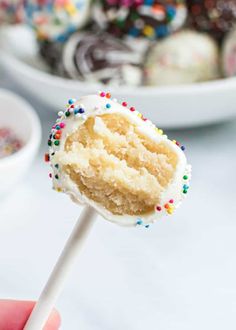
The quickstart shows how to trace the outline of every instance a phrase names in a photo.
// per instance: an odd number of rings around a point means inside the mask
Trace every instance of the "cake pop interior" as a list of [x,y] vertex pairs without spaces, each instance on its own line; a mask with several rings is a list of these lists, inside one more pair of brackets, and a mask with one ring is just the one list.
[[142,215],[147,214],[152,211],[159,202],[161,193],[165,189],[172,179],[174,174],[177,163],[177,155],[163,142],[157,143],[139,130],[138,126],[132,122],[125,116],[119,113],[107,113],[90,117],[74,132],[67,137],[61,162],[64,170],[78,187],[81,193],[85,195],[90,199],[98,203],[114,214],[121,215],[125,214],[134,215]]

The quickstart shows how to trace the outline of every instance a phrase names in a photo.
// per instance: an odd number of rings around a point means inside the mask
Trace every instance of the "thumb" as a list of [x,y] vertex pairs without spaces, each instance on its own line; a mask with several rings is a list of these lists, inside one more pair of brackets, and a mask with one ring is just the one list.
[[[28,319],[30,315],[35,304],[35,302],[29,301],[4,300],[0,300],[0,329],[9,330],[22,330]],[[58,330],[61,322],[60,317],[57,311],[53,310],[43,330]]]

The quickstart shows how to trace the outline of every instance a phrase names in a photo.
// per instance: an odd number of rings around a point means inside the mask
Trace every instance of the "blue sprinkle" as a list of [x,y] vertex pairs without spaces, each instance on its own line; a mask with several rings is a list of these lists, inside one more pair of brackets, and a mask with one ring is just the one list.
[[148,224],[144,226],[146,227],[144,228],[149,228],[151,226]]
[[168,14],[169,18],[173,19],[176,14],[176,9],[172,6],[168,5],[170,6],[167,6],[166,12],[167,10],[167,16]]
[[86,111],[82,108],[79,108],[78,111],[78,113],[82,114],[83,113]]
[[107,103],[109,104],[106,104],[106,108],[109,108],[107,109],[111,108],[111,104]]
[[143,224],[143,220],[139,218],[138,217],[136,224],[138,225],[142,225]]
[[62,34],[60,35],[56,37],[55,36],[55,41],[60,43],[64,43],[67,39],[67,36]]
[[75,115],[79,113],[79,109],[77,107],[75,110],[74,108],[74,113]]
[[181,146],[181,150],[184,151],[185,149],[185,147],[183,146]]
[[139,36],[140,32],[139,29],[135,28],[137,27],[133,27],[130,29],[129,30],[128,34],[134,37],[135,37]]
[[70,105],[76,102],[75,101],[74,99],[69,99],[68,101],[68,105],[69,103]]
[[163,25],[158,26],[155,30],[156,34],[156,35],[159,39],[160,38],[167,36],[169,33],[169,32],[167,28],[167,26]]
[[153,5],[154,1],[155,0],[145,0],[144,3],[144,4],[149,6]]
[[59,164],[55,164],[55,168],[59,169],[57,168],[59,168]]
[[57,124],[56,129],[59,130],[60,128],[59,124],[58,126]]
[[183,189],[185,190],[189,189],[189,186],[185,184],[184,186],[183,184]]

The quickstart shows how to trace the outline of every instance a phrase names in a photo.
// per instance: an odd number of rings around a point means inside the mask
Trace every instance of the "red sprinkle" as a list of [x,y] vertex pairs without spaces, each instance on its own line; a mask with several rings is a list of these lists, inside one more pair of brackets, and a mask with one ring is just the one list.
[[169,204],[168,203],[163,206],[167,209],[169,208]]
[[130,111],[133,111],[131,112],[135,111],[135,108],[134,107],[130,107]]
[[156,209],[157,211],[161,211],[162,210],[161,206],[157,206]]
[[44,158],[45,162],[49,162],[50,160],[49,154],[47,152],[44,156]]
[[52,173],[49,173],[49,177],[52,178]]
[[61,138],[61,135],[57,133],[55,135],[55,139],[58,140]]
[[173,201],[175,200],[171,199],[170,198],[169,203],[173,204],[175,202]]
[[122,102],[122,106],[127,107],[127,102]]

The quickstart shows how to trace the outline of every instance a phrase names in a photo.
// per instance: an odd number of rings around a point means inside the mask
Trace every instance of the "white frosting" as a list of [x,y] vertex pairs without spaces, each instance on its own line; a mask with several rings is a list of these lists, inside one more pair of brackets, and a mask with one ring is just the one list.
[[219,55],[218,48],[214,40],[210,37],[202,33],[189,30],[183,30],[159,42],[151,49],[147,59],[146,65],[147,83],[149,85],[159,85],[180,84],[196,82],[209,80],[219,78]]
[[[185,155],[181,148],[172,141],[168,139],[166,135],[162,135],[162,131],[158,129],[148,120],[144,121],[141,117],[140,113],[136,111],[131,111],[127,108],[110,99],[96,95],[88,95],[80,98],[74,105],[82,105],[86,113],[76,115],[72,114],[67,118],[64,113],[59,113],[60,117],[57,121],[56,125],[60,125],[61,122],[65,124],[65,127],[61,129],[62,133],[59,146],[54,145],[54,141],[52,138],[52,145],[49,149],[50,160],[53,171],[53,185],[56,190],[61,190],[70,195],[74,202],[88,204],[97,210],[104,218],[120,225],[129,226],[133,226],[137,225],[137,219],[142,218],[142,223],[146,225],[153,222],[167,213],[167,209],[163,206],[171,200],[173,200],[174,204],[169,204],[170,208],[176,209],[184,197],[183,188],[184,184],[188,185],[190,178],[191,167],[187,163]],[[67,138],[83,124],[88,117],[94,116],[104,113],[120,113],[128,118],[132,123],[136,124],[139,130],[148,137],[158,143],[162,142],[177,155],[178,160],[175,172],[172,180],[161,194],[160,198],[161,212],[154,208],[153,212],[146,215],[142,215],[141,217],[128,215],[115,215],[99,204],[89,199],[79,191],[77,186],[64,171],[57,166],[60,160],[57,156],[58,151],[64,151],[64,146]],[[96,121],[96,129],[99,129],[99,121]],[[52,135],[56,133],[56,129],[52,129]],[[183,178],[185,174],[189,177],[184,180]],[[109,104],[110,108],[105,107]],[[62,153],[60,152],[60,158]]]

